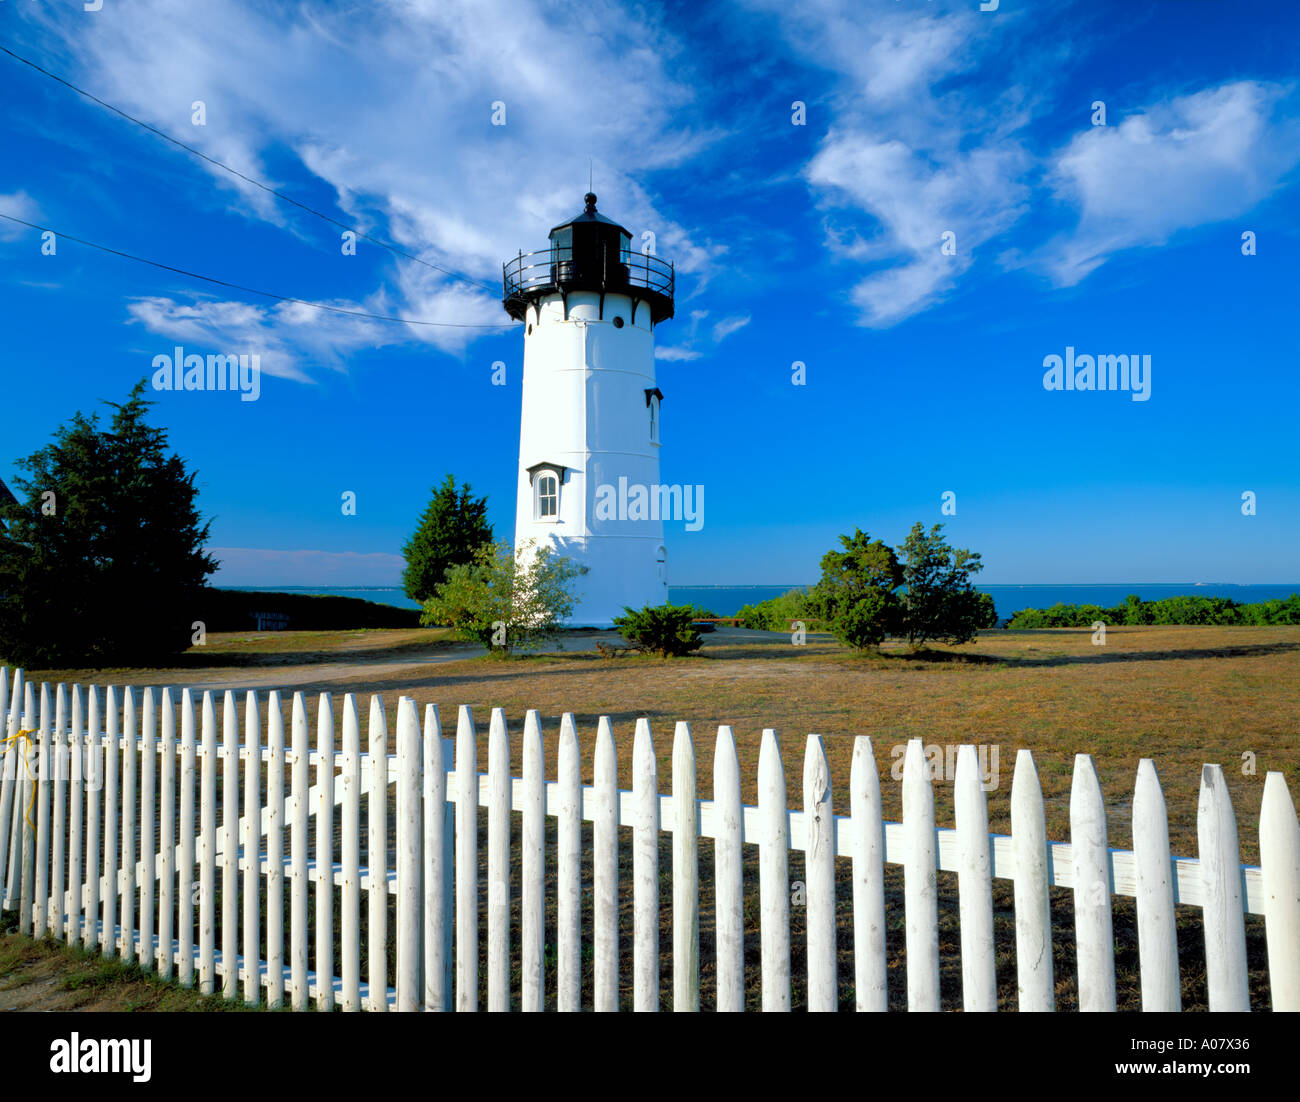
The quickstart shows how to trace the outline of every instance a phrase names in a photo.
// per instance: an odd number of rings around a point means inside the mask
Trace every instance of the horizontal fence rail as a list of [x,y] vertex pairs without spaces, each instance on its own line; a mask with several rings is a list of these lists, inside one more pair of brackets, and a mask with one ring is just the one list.
[[[866,735],[853,742],[848,815],[833,815],[830,770],[821,736],[809,736],[804,749],[802,808],[790,807],[777,733],[763,731],[757,772],[758,806],[742,806],[740,765],[731,727],[718,728],[710,798],[702,798],[690,727],[677,723],[664,795],[648,720],[638,720],[631,749],[633,788],[617,789],[617,750],[610,721],[599,719],[591,785],[584,787],[573,715],[561,717],[555,781],[546,781],[541,716],[529,710],[522,731],[522,776],[513,776],[505,712],[492,709],[483,774],[474,715],[462,705],[454,739],[443,739],[439,709],[400,697],[392,741],[383,700],[371,697],[364,744],[358,699],[346,694],[338,733],[331,694],[320,695],[313,725],[303,693],[293,694],[287,726],[280,693],[236,695],[34,684],[0,667],[0,866],[4,910],[17,911],[21,933],[62,939],[230,999],[326,1010],[541,1010],[546,1003],[546,946],[554,944],[555,1006],[581,1010],[583,960],[592,960],[594,1010],[618,1009],[621,977],[631,976],[632,1006],[645,1011],[661,1006],[660,834],[671,834],[671,1003],[679,1011],[700,1007],[700,839],[712,839],[717,1009],[745,1009],[743,845],[757,846],[762,1007],[791,1008],[791,852],[800,854],[806,903],[806,997],[809,1010],[834,1010],[850,981],[857,1010],[887,1009],[884,866],[903,868],[907,1006],[916,1011],[940,1006],[937,870],[957,874],[963,1007],[997,1010],[992,881],[1013,883],[1019,1009],[1055,1009],[1050,887],[1072,890],[1080,1010],[1116,1009],[1113,897],[1135,897],[1143,1010],[1182,1009],[1175,905],[1202,909],[1209,1009],[1250,1009],[1244,916],[1263,915],[1272,1008],[1300,1010],[1300,825],[1282,773],[1267,774],[1259,818],[1259,867],[1240,865],[1236,820],[1220,766],[1203,767],[1198,804],[1198,859],[1171,856],[1165,800],[1153,761],[1140,761],[1132,803],[1133,851],[1109,848],[1102,791],[1090,756],[1077,754],[1069,807],[1070,843],[1047,840],[1042,792],[1031,752],[1019,750],[1011,789],[1011,836],[991,834],[976,747],[963,745],[956,758],[953,829],[936,827],[932,776],[920,739],[909,742],[902,767],[903,822],[884,822],[876,758]],[[853,975],[837,974],[837,908],[852,911]],[[620,956],[619,898],[632,904],[631,959]],[[631,831],[631,883],[619,883],[619,827]],[[851,892],[837,900],[835,858],[851,861]],[[512,845],[518,843],[520,898],[512,919]],[[548,889],[555,909],[553,940],[546,937]],[[586,957],[582,943],[584,899],[591,912]],[[480,906],[481,856],[486,860],[486,907]]]

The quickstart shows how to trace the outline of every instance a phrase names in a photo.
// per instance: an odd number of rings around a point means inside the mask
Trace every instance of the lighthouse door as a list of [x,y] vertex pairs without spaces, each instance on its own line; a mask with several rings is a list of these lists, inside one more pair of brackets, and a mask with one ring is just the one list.
[[657,569],[659,582],[666,584],[666,548],[661,545],[657,550]]

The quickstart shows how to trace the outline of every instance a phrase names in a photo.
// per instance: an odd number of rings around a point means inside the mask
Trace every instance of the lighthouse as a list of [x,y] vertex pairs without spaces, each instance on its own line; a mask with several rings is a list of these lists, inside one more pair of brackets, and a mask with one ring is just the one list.
[[548,249],[520,255],[504,264],[504,307],[511,317],[523,323],[524,357],[515,539],[517,551],[532,541],[573,559],[581,571],[573,589],[579,601],[569,624],[606,627],[628,607],[664,604],[667,599],[667,560],[659,486],[661,405],[664,396],[655,379],[654,326],[674,315],[674,271],[671,262],[631,249],[630,231],[596,211],[596,194],[587,193],[583,212],[550,230]]

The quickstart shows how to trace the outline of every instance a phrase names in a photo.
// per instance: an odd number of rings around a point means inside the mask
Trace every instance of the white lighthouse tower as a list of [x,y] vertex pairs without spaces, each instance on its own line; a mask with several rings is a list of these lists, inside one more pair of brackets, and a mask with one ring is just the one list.
[[673,316],[674,276],[672,263],[631,250],[631,233],[596,211],[596,195],[587,193],[584,212],[551,230],[549,249],[519,256],[504,266],[504,306],[510,316],[525,323],[522,410],[515,538],[518,549],[531,540],[572,558],[583,570],[574,589],[579,600],[570,624],[605,627],[627,607],[663,604],[667,599],[667,559],[659,497],[660,406],[663,396],[655,380],[654,326]]

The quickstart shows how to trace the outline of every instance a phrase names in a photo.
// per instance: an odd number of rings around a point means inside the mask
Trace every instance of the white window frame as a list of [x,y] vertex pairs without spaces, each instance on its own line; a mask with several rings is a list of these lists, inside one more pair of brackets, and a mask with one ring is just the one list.
[[[549,468],[544,468],[537,471],[534,484],[534,519],[543,522],[555,523],[559,521],[560,509],[560,493],[561,481],[559,473]],[[543,514],[543,498],[548,499],[554,498],[554,513]],[[554,480],[554,493],[544,493],[543,488],[548,480]]]

